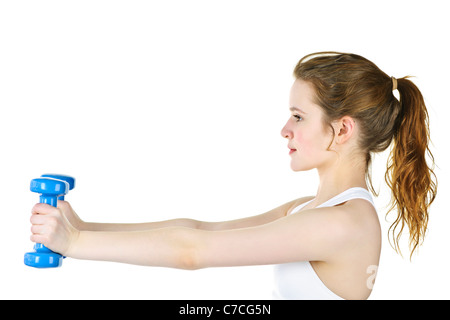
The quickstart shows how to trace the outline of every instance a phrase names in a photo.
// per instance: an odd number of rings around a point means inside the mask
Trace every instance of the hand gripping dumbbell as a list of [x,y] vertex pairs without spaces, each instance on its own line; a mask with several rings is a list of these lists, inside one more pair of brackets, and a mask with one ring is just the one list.
[[[57,206],[58,197],[63,196],[69,191],[69,183],[65,181],[51,178],[43,177],[31,180],[30,189],[33,192],[40,193],[40,203],[46,203],[55,207]],[[41,244],[35,244],[34,248],[36,252],[29,252],[24,255],[24,261],[25,265],[37,268],[51,268],[60,267],[62,264],[63,256],[50,250]]]
[[[46,174],[42,174],[41,177],[51,178],[64,181],[68,183],[69,184],[69,188],[67,191],[67,193],[75,187],[75,178],[71,176],[59,174],[54,174],[48,173]],[[65,195],[62,195],[58,197],[58,200],[60,200],[64,201],[65,199]],[[44,246],[41,244],[35,244],[35,249],[41,246]],[[64,259],[67,257],[63,256]]]

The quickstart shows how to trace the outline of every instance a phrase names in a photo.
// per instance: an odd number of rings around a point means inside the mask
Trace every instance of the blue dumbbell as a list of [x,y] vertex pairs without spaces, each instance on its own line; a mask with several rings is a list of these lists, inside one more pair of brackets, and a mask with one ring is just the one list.
[[[75,178],[67,175],[57,174],[44,174],[40,176],[43,177],[44,177],[56,179],[66,181],[69,185],[69,189],[68,191],[73,189],[75,186]],[[64,195],[58,197],[58,200],[64,200]]]
[[[69,190],[69,184],[65,181],[49,178],[39,178],[31,180],[30,189],[33,192],[40,193],[40,203],[45,203],[56,207],[57,203],[58,197],[66,194]],[[60,267],[62,264],[63,256],[50,250],[41,244],[37,244],[34,246],[35,252],[29,252],[24,255],[24,261],[25,265],[37,268],[51,268]]]
[[[53,174],[47,173],[49,174],[42,174],[41,177],[44,177],[56,179],[65,181],[69,184],[69,188],[68,192],[74,188],[75,186],[75,178],[71,176],[59,174]],[[62,195],[58,197],[58,200],[65,200],[65,195]],[[41,244],[35,244],[35,250],[41,246],[44,246]],[[66,257],[64,256],[63,258],[65,259]]]

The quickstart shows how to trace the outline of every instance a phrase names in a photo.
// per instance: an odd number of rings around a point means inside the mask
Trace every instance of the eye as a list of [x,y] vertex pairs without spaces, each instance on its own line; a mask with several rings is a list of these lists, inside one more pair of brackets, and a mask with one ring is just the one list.
[[296,122],[299,122],[304,119],[300,116],[301,115],[296,114],[292,116],[296,119]]

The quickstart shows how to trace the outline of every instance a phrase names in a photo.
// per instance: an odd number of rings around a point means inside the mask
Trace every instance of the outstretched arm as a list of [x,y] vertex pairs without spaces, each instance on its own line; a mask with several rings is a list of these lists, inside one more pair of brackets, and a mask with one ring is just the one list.
[[311,198],[302,198],[287,203],[265,213],[259,215],[233,220],[218,222],[208,222],[185,218],[180,218],[163,221],[140,223],[107,223],[85,222],[79,218],[68,202],[64,201],[58,201],[58,207],[62,213],[73,226],[80,231],[141,231],[169,227],[183,227],[204,230],[226,230],[254,226],[264,224],[275,220],[285,216],[290,209],[297,205],[310,199]]
[[78,231],[60,214],[60,210],[49,206],[35,205],[35,211],[42,213],[33,215],[42,223],[32,236],[32,240],[42,243],[52,250],[73,258],[119,262],[142,265],[194,269],[209,267],[270,264],[304,260],[315,260],[328,261],[350,245],[348,239],[353,230],[347,219],[342,219],[341,207],[306,210],[300,214],[289,215],[261,225],[236,229],[216,231],[201,230],[183,227],[168,227],[141,231],[107,232]]

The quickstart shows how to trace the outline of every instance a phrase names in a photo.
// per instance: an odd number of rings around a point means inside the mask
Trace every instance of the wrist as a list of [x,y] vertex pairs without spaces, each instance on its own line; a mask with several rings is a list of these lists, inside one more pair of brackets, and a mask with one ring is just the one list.
[[69,245],[64,255],[68,257],[74,257],[76,250],[77,252],[77,247],[79,246],[80,238],[81,231],[76,228],[74,228],[75,230],[73,231]]
[[80,231],[80,232],[83,231],[88,230],[89,223],[85,222],[81,220],[79,221],[78,221],[76,226],[74,227]]
[[104,244],[108,243],[108,239],[104,239],[105,235],[101,232],[85,231],[78,231],[76,235],[72,238],[71,244],[67,252],[66,256],[77,259],[90,260],[105,260],[103,256],[106,251],[107,245],[105,248]]

